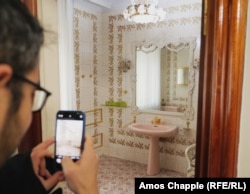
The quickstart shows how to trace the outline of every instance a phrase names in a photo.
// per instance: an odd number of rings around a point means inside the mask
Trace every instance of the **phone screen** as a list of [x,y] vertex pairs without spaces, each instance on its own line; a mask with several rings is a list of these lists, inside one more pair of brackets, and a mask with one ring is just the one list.
[[84,140],[85,128],[85,115],[83,112],[79,111],[60,111],[57,113],[56,124],[55,145],[55,158],[56,167],[60,169],[61,169],[61,161],[63,157],[69,157],[74,161],[76,161],[80,159],[81,153],[83,149]]

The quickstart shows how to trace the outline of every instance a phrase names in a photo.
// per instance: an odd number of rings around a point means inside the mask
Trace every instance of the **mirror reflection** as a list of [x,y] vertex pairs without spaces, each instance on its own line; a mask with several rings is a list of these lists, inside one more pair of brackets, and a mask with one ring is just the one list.
[[160,60],[161,49],[154,45],[150,45],[146,46],[141,46],[137,47],[136,54],[136,73],[137,77],[136,84],[136,104],[138,108],[143,110],[147,109],[160,110],[161,102],[160,104],[161,94],[161,78],[160,74],[161,70],[161,58]]
[[[147,44],[144,42],[143,44],[136,47],[136,106],[141,110],[156,110],[178,112],[185,112],[188,106],[189,98],[191,98],[189,90],[190,90],[189,83],[190,85],[190,78],[189,71],[193,64],[193,46],[188,42],[183,42],[175,44],[174,43],[170,43],[160,46],[156,44]],[[145,85],[148,87],[140,87]]]
[[188,82],[188,67],[178,67],[177,70],[177,77],[176,82],[178,86],[182,85],[187,86]]

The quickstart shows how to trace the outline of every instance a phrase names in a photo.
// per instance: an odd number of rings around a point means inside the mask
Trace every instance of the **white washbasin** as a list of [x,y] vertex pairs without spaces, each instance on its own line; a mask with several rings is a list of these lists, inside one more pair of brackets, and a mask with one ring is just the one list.
[[171,124],[164,125],[160,125],[148,123],[134,123],[130,125],[129,124],[128,128],[137,133],[138,133],[149,136],[156,137],[168,137],[176,134],[177,130],[178,129],[176,125],[169,125]]

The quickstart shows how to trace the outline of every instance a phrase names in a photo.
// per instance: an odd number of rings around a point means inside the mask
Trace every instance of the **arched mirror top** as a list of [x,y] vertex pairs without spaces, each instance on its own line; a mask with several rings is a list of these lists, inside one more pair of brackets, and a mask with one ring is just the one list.
[[194,114],[192,103],[192,98],[195,85],[195,70],[197,66],[196,62],[194,60],[194,51],[196,47],[196,37],[190,37],[186,38],[179,38],[178,41],[173,42],[160,40],[150,41],[135,42],[132,49],[135,50],[135,62],[136,66],[135,71],[135,95],[134,106],[141,112],[151,112],[159,114],[170,114],[182,116],[186,119],[193,120]]

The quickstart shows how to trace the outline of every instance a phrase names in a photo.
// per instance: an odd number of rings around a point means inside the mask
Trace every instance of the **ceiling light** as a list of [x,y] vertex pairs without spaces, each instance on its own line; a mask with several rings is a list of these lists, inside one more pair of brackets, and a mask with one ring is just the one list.
[[131,5],[126,8],[123,13],[125,19],[129,20],[127,21],[132,21],[138,23],[157,23],[155,22],[163,21],[165,18],[166,13],[164,12],[162,8],[158,8],[158,0],[131,0]]

